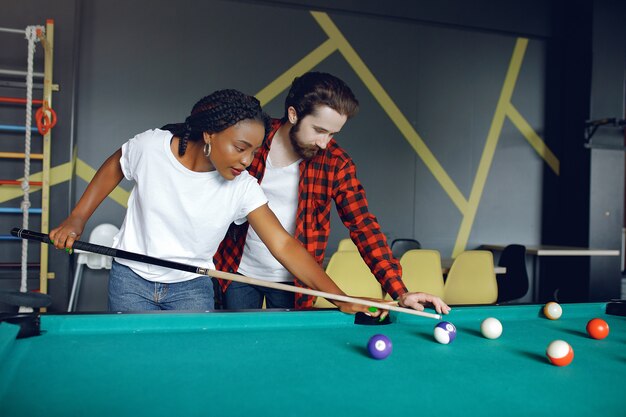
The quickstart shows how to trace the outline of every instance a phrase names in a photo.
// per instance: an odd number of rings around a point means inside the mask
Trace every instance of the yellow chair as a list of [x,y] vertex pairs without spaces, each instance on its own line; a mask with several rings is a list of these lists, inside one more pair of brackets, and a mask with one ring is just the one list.
[[[382,298],[382,288],[370,270],[357,251],[338,251],[333,254],[325,271],[341,289],[349,296],[362,297],[369,297]],[[314,303],[314,307],[319,308],[334,308],[335,306],[324,298],[318,297]]]
[[497,283],[494,268],[493,256],[491,252],[482,250],[472,250],[463,252],[457,256],[448,274],[444,287],[444,301],[449,304],[455,305],[470,304],[493,304],[497,301],[498,295]]
[[346,238],[339,241],[337,252],[338,251],[357,251],[358,253],[358,248],[350,238]]
[[417,249],[406,251],[400,260],[403,272],[402,279],[405,285],[410,292],[421,292],[428,293],[443,298],[444,294],[444,284],[440,254],[437,250]]

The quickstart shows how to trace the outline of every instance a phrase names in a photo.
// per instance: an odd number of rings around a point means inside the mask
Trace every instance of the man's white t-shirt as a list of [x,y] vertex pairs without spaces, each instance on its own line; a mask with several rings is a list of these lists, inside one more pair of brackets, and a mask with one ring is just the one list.
[[[287,232],[293,236],[295,231],[298,199],[299,171],[299,160],[285,167],[273,167],[269,155],[266,164],[266,168],[261,186],[269,201],[269,206]],[[249,227],[238,272],[244,275],[272,282],[280,282],[293,281],[294,277],[273,256],[251,226]]]
[[[155,129],[137,135],[122,146],[121,167],[126,178],[136,182],[130,195],[126,216],[120,230],[114,241],[115,248],[176,262],[214,269],[213,256],[232,222],[239,224],[245,222],[248,213],[268,202],[256,179],[244,171],[232,180],[226,180],[217,171],[207,172],[194,172],[183,166],[172,153],[170,146],[172,132]],[[116,258],[116,261],[129,267],[146,280],[167,283],[179,282],[195,278],[197,274]]]

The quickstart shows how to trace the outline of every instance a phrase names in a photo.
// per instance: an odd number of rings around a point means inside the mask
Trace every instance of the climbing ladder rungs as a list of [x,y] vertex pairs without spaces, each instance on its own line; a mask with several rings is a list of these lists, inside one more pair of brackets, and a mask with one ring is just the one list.
[[[0,208],[0,214],[21,214],[23,209],[19,208]],[[42,213],[42,209],[40,208],[31,208],[27,211],[32,214],[40,214]]]
[[[0,180],[0,185],[16,185],[18,186],[22,184],[22,181],[16,180]],[[29,185],[38,186],[42,186],[44,182],[38,181],[28,181]]]
[[[4,158],[9,159],[9,158],[20,159],[24,159],[26,155],[24,154],[26,153],[10,152],[0,152],[0,158]],[[43,154],[30,154],[30,158],[33,159],[43,160]]]
[[[27,99],[22,98],[4,97],[0,97],[0,103],[17,104],[27,104]],[[32,102],[33,105],[39,104],[43,104],[42,100],[33,99]]]
[[[26,83],[22,82],[17,82],[4,80],[0,80],[0,86],[3,87],[25,89],[27,88]],[[33,89],[42,90],[44,87],[44,85],[39,83],[33,83]],[[58,91],[58,84],[53,84],[52,86],[52,90],[54,91]]]
[[[13,125],[0,125],[0,131],[15,132],[24,133],[26,130],[25,126]],[[38,128],[36,127],[31,127],[31,132],[36,133],[38,133]]]
[[[2,262],[4,263],[0,263],[0,270],[9,269],[21,269],[21,263],[9,262]],[[26,267],[29,269],[37,269],[41,266],[40,265],[39,263],[27,263]]]

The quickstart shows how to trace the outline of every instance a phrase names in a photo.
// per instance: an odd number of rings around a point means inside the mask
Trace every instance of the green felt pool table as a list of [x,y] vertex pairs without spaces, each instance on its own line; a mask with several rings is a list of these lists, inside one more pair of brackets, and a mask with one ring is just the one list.
[[[626,317],[605,314],[605,303],[563,305],[563,318],[553,321],[542,317],[540,305],[456,307],[446,319],[456,325],[459,334],[450,345],[437,344],[432,335],[436,320],[395,313],[391,324],[383,326],[354,325],[353,317],[336,311],[289,311],[133,314],[41,315],[41,336],[17,339],[18,326],[0,323],[0,416],[265,416],[468,416],[491,415],[514,416],[626,416]],[[567,340],[575,351],[574,361],[567,367],[552,366],[545,357],[546,346],[554,339]],[[370,358],[366,349],[367,339],[378,332],[386,335],[393,341],[393,353],[384,361]],[[588,319],[602,317],[610,326],[610,335],[604,340],[592,340],[584,331]],[[480,323],[486,317],[497,317],[505,329],[499,340],[484,339],[480,333]]]

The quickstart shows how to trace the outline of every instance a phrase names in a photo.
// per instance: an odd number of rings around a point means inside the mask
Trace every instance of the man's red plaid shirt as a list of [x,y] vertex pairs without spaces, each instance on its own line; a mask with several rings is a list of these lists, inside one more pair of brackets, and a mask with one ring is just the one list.
[[[299,196],[294,237],[299,240],[320,265],[322,266],[330,232],[330,219],[331,201],[335,202],[340,218],[349,231],[352,239],[356,244],[365,261],[386,292],[396,299],[407,290],[401,280],[402,270],[399,262],[393,257],[385,238],[375,217],[369,211],[364,189],[356,176],[356,167],[349,155],[331,139],[327,147],[310,160],[301,162],[299,166]],[[217,270],[236,273],[240,263],[249,224],[245,223],[239,226],[232,224],[224,240],[216,253],[214,260]],[[248,171],[262,183],[267,158],[274,135],[281,125],[281,120],[274,119],[267,139],[258,151]],[[312,307],[314,297],[302,294],[295,294],[295,307],[299,309]],[[230,282],[221,280],[222,289],[226,290]],[[296,278],[295,285],[302,287],[308,287]]]

